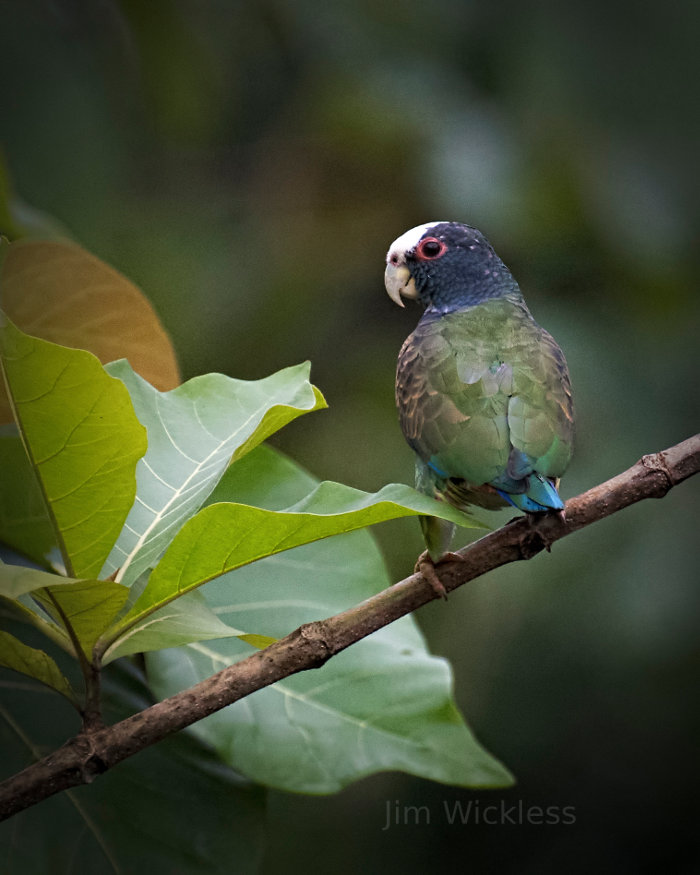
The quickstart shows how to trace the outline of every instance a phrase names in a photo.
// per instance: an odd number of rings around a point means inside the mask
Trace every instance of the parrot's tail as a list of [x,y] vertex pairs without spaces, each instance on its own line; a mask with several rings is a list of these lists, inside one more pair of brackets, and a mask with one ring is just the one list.
[[564,504],[558,493],[555,483],[539,474],[533,473],[528,477],[528,486],[524,493],[508,493],[499,489],[499,494],[510,504],[520,510],[530,513],[553,511],[560,511],[564,509]]

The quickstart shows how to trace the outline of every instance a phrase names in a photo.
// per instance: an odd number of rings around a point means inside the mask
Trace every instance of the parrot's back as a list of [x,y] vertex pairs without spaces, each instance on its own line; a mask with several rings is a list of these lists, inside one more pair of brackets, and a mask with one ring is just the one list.
[[[510,503],[529,511],[553,506],[547,498],[548,481],[555,483],[569,464],[573,446],[573,413],[569,375],[564,355],[552,337],[533,320],[522,298],[500,297],[444,314],[428,309],[415,330],[405,341],[398,360],[396,396],[403,433],[418,457],[418,487],[433,491],[459,506],[471,503],[493,508]],[[540,499],[548,503],[539,508]]]

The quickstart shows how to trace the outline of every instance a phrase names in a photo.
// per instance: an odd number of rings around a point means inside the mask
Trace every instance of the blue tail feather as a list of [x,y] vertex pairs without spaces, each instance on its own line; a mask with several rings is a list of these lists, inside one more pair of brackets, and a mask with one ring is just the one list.
[[550,481],[537,473],[533,473],[530,477],[528,488],[526,494],[530,499],[544,507],[545,509],[560,510],[564,509],[564,504],[559,495],[555,485]]
[[511,505],[523,511],[533,513],[553,510],[558,511],[563,509],[564,505],[553,483],[540,475],[534,473],[530,476],[527,490],[523,493],[507,493],[497,488],[498,493]]

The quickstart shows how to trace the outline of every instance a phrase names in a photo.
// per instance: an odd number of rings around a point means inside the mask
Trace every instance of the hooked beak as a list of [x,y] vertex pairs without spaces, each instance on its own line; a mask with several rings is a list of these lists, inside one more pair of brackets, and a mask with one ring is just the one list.
[[390,263],[386,267],[384,280],[387,293],[392,300],[401,307],[405,306],[401,296],[415,300],[418,296],[414,281],[407,266],[405,265],[394,265]]

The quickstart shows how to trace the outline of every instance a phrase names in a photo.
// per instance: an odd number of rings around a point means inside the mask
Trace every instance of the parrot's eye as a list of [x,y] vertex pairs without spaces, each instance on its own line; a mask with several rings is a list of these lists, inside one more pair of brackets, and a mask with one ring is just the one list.
[[399,264],[399,257],[396,253],[392,253],[389,258],[389,262],[393,265],[395,266]]
[[417,248],[416,253],[417,257],[424,260],[430,260],[435,259],[443,255],[447,248],[443,242],[433,237],[429,237],[420,242]]

